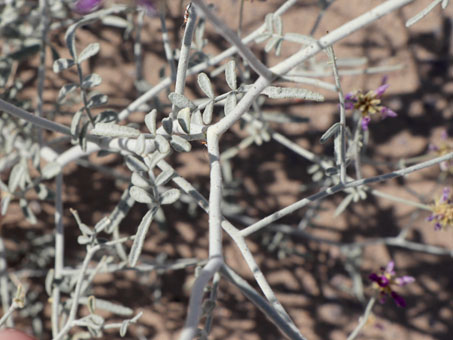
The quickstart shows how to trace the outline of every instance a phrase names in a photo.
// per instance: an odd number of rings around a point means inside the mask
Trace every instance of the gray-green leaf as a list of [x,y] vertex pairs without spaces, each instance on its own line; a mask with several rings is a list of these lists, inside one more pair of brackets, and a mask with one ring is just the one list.
[[170,150],[170,145],[167,139],[161,135],[157,135],[155,139],[155,141],[157,145],[159,153],[163,154],[167,154]]
[[173,135],[171,138],[170,143],[174,150],[178,152],[188,152],[191,150],[191,146],[190,142],[189,142],[183,138],[177,135]]
[[146,189],[150,187],[150,183],[149,180],[148,180],[139,173],[137,172],[133,172],[131,178],[131,183],[135,186],[141,187]]
[[60,104],[66,96],[67,95],[72,92],[77,88],[78,88],[78,85],[73,83],[68,83],[70,84],[66,84],[60,89],[57,100]]
[[210,101],[206,106],[203,112],[203,123],[206,125],[210,124],[212,122],[212,118],[214,106],[214,101]]
[[132,198],[139,203],[150,204],[154,202],[154,198],[153,197],[149,192],[142,188],[137,186],[132,186],[130,190],[130,194]]
[[60,59],[55,60],[55,62],[53,64],[53,71],[56,73],[58,73],[73,66],[75,63],[73,59],[60,58]]
[[154,216],[156,209],[154,208],[149,210],[142,219],[138,227],[133,244],[131,250],[129,254],[129,265],[133,267],[136,265],[142,250],[145,238],[150,226]]
[[140,172],[146,172],[149,170],[146,164],[139,159],[138,157],[131,155],[127,155],[125,158],[125,162],[127,167],[133,172],[137,171]]
[[298,88],[286,88],[270,86],[262,90],[262,94],[266,95],[270,98],[274,99],[285,98],[295,98],[308,100],[319,101],[324,101],[324,98],[322,94],[304,89]]
[[224,109],[225,115],[229,115],[234,109],[235,108],[237,103],[236,99],[236,95],[234,93],[230,93],[227,97],[224,105]]
[[95,87],[101,84],[102,80],[101,76],[95,73],[93,73],[84,77],[84,78],[82,82],[82,88],[86,89],[90,88]]
[[189,108],[187,107],[188,108],[183,108],[183,109],[179,111],[177,116],[178,122],[181,127],[185,133],[189,134],[190,132],[190,126],[191,112]]
[[330,139],[333,135],[337,133],[337,132],[340,128],[341,124],[338,122],[337,122],[331,126],[321,137],[320,139],[320,143],[322,144],[326,143],[328,139]]
[[16,189],[25,179],[26,173],[25,175],[26,170],[26,166],[24,162],[20,162],[15,165],[14,166],[11,171],[8,183],[8,188],[11,193],[15,191]]
[[212,88],[211,82],[208,76],[204,73],[200,73],[198,76],[198,84],[202,91],[210,98],[214,98],[214,94]]
[[152,111],[148,113],[145,117],[145,123],[147,127],[151,134],[155,135],[156,133],[156,121],[157,111],[158,110],[154,109]]
[[83,112],[84,111],[80,110],[75,113],[71,122],[71,126],[70,128],[72,141],[75,143],[78,137],[79,128],[79,124],[83,114]]
[[87,107],[90,108],[97,107],[106,104],[108,100],[108,96],[103,94],[96,94],[90,98],[87,104]]
[[78,62],[79,64],[95,55],[99,52],[100,48],[100,44],[96,42],[90,44],[79,54],[78,58]]
[[52,162],[50,163],[49,163],[44,167],[42,171],[42,175],[44,179],[50,179],[58,175],[62,170],[62,166],[57,162]]
[[274,14],[273,18],[275,29],[277,34],[280,36],[283,34],[283,25],[282,20],[280,16],[275,16]]
[[168,97],[172,104],[178,107],[183,108],[188,107],[192,110],[196,108],[196,105],[191,101],[183,95],[173,92],[171,93],[170,93]]
[[166,205],[171,204],[175,202],[180,198],[181,194],[180,190],[176,189],[170,189],[162,194],[160,197],[160,202],[162,205]]
[[114,123],[96,123],[95,128],[91,130],[91,134],[103,136],[108,137],[117,137],[132,138],[136,138],[140,136],[140,131],[134,128],[126,126],[119,125]]
[[172,134],[173,130],[173,119],[171,117],[167,117],[162,120],[162,125],[165,131],[170,135]]
[[236,65],[234,60],[232,60],[228,62],[225,69],[225,75],[226,81],[231,90],[237,90],[237,79],[235,69]]

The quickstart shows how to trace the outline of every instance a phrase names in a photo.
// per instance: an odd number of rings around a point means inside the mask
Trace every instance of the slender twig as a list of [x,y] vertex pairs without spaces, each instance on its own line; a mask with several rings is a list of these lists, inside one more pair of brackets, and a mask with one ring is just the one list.
[[[38,69],[37,95],[37,100],[38,100],[36,113],[40,118],[43,114],[43,95],[45,75],[46,65],[46,56],[47,40],[47,36],[49,25],[48,5],[47,0],[40,0],[39,3],[40,7],[41,25],[41,36],[40,57],[40,61]],[[41,148],[43,141],[42,134],[42,130],[39,128],[37,128],[38,136],[38,142]]]
[[62,277],[62,272],[64,265],[64,236],[63,213],[63,202],[62,197],[63,177],[62,172],[56,176],[55,205],[55,252],[54,275],[54,281],[52,293],[52,313],[51,315],[52,331],[53,338],[57,335],[59,331],[60,301],[60,285]]
[[376,301],[374,297],[372,297],[369,301],[363,315],[360,319],[359,323],[352,333],[351,333],[347,339],[348,340],[352,340],[356,338],[359,333],[365,325],[370,315],[375,302]]
[[344,185],[339,185],[333,186],[307,197],[292,204],[264,218],[258,222],[240,231],[244,238],[265,227],[279,219],[287,215],[292,213],[316,200],[322,199],[347,188],[357,187],[366,184],[370,184],[384,181],[401,176],[404,176],[416,171],[432,166],[446,160],[453,159],[453,153],[449,153],[449,154],[406,168],[381,175],[349,182]]
[[14,105],[7,102],[0,98],[0,110],[8,113],[14,116],[25,120],[33,124],[38,127],[48,130],[58,132],[67,135],[71,135],[70,129],[65,126],[42,118],[37,116],[35,116],[24,110]]
[[[0,237],[0,291],[3,311],[8,310],[9,306],[9,299],[10,299],[8,287],[7,263],[6,260],[6,251],[2,237]],[[14,323],[12,318],[6,318],[6,325],[9,327],[13,327]]]
[[242,43],[241,39],[221,20],[212,12],[202,0],[193,0],[204,14],[213,24],[216,30],[228,41],[238,49],[238,53],[248,62],[252,69],[256,72],[262,77],[269,80],[273,78],[272,72],[263,64],[261,62],[246,45]]
[[167,28],[166,29],[165,12],[160,10],[159,15],[161,23],[162,35],[162,40],[167,61],[170,66],[171,78],[174,82],[176,79],[176,67],[172,49],[170,43],[170,41]]
[[143,70],[142,49],[141,32],[142,34],[143,29],[145,10],[139,10],[137,15],[136,34],[134,44],[134,57],[136,68],[136,83],[138,87],[139,92],[141,88],[140,85],[144,78]]
[[17,302],[13,300],[12,304],[10,305],[5,314],[1,317],[0,322],[0,326],[2,326],[10,317],[16,309],[21,308],[21,307]]
[[189,303],[188,314],[184,327],[179,339],[182,340],[191,340],[194,338],[196,331],[200,315],[204,289],[210,280],[223,264],[223,259],[218,257],[211,257],[206,265],[204,266],[195,282],[191,292],[191,295]]
[[[339,150],[340,172],[340,183],[343,184],[346,182],[346,145],[345,134],[346,124],[345,105],[343,92],[341,86],[340,80],[337,67],[335,54],[332,46],[330,46],[328,50],[331,58],[333,72],[340,105],[340,121],[339,142],[340,146]],[[337,144],[337,137],[335,137],[335,144]]]
[[90,262],[95,253],[99,250],[106,247],[114,246],[118,243],[122,243],[130,240],[130,237],[126,237],[124,238],[107,242],[102,244],[98,244],[88,249],[87,253],[82,264],[76,285],[74,293],[71,300],[71,308],[69,312],[69,316],[64,326],[56,336],[53,336],[53,340],[59,340],[64,338],[64,337],[70,330],[74,326],[73,323],[75,320],[83,286],[85,280],[85,276]]
[[[192,42],[197,17],[195,9],[192,6],[188,9],[189,13],[189,17],[187,21],[185,29],[179,58],[177,71],[176,76],[175,89],[175,93],[184,94],[184,91],[187,74],[189,59],[190,50]],[[172,111],[170,114],[171,119],[176,119],[179,107],[178,109],[175,105],[172,105]]]
[[[299,334],[299,339],[303,338],[287,313],[279,302],[265,278],[262,272],[258,266],[250,250],[245,242],[244,238],[240,235],[240,231],[227,220],[223,219],[221,226],[232,238],[235,242],[254,276],[258,284],[277,314],[286,321],[288,326],[292,329],[294,334]],[[209,204],[207,200],[186,180],[182,177],[177,175],[175,170],[175,175],[172,179],[179,187],[189,195],[192,196],[197,203],[204,211],[208,212]],[[173,168],[164,161],[158,162],[158,165],[162,171],[167,171]]]
[[[385,15],[413,1],[414,0],[389,0],[375,8],[343,25],[331,32],[327,34],[317,41],[311,44],[299,52],[288,58],[284,61],[271,68],[272,72],[277,75],[284,75],[304,61],[320,52],[322,50],[347,36],[365,26],[370,24]],[[228,116],[225,117],[217,123],[210,127],[219,136],[226,132],[246,111],[255,99],[272,81],[263,77],[259,77],[250,90],[241,100]],[[197,3],[202,1],[197,0]]]
[[224,264],[220,270],[221,275],[234,285],[239,288],[242,293],[258,308],[272,320],[279,329],[291,339],[306,339],[303,337],[301,338],[299,334],[295,332],[290,326],[289,328],[287,321],[269,305],[269,303],[259,294],[241,277],[237,274],[230,268]]
[[[217,295],[220,281],[220,275],[218,271],[214,276],[211,290],[209,300],[214,303],[217,299]],[[208,336],[211,331],[214,318],[213,311],[214,313],[214,308],[213,308],[209,310],[207,315],[206,318],[204,329],[206,336],[207,334]]]

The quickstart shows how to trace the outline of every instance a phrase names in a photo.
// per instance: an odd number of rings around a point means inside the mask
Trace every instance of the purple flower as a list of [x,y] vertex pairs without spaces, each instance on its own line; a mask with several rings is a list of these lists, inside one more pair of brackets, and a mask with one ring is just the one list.
[[102,0],[77,0],[74,6],[75,11],[81,14],[86,14],[91,12],[97,9],[101,6]]
[[431,206],[432,214],[426,219],[429,221],[434,223],[434,229],[437,230],[446,229],[449,227],[453,226],[453,203],[451,197],[451,190],[446,187],[443,189],[442,196]]
[[389,108],[385,106],[381,105],[381,98],[389,86],[386,82],[386,77],[384,77],[381,85],[374,91],[369,91],[366,93],[359,91],[353,92],[346,94],[345,99],[345,109],[352,110],[350,109],[355,109],[361,112],[362,115],[361,126],[363,130],[368,130],[368,125],[371,121],[371,116],[376,114],[380,115],[381,119],[384,119],[388,117],[396,117],[397,115],[394,111]]
[[401,286],[414,282],[416,280],[410,276],[395,277],[394,262],[390,261],[385,268],[381,267],[380,273],[373,273],[369,275],[369,279],[373,282],[373,287],[379,292],[380,298],[380,302],[384,303],[387,297],[387,296],[391,296],[395,302],[399,307],[405,307],[406,303],[404,299],[392,289],[392,285]]

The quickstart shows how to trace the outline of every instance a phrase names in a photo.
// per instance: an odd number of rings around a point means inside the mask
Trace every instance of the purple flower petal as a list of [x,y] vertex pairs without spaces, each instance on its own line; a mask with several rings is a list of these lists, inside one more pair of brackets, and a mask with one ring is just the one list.
[[441,139],[443,140],[447,140],[448,138],[448,134],[447,130],[444,130],[441,135]]
[[433,228],[437,231],[442,229],[442,227],[440,223],[438,222],[436,223],[435,224],[435,228]]
[[403,286],[407,284],[411,283],[415,281],[415,278],[411,276],[403,276],[401,277],[400,277],[395,280],[396,282],[399,286]]
[[433,214],[429,216],[426,220],[429,222],[433,221],[436,217],[437,216]]
[[444,187],[442,194],[442,202],[447,202],[449,198],[451,190],[450,192],[450,189],[448,187]]
[[345,101],[350,101],[354,102],[358,99],[356,99],[356,95],[354,93],[350,92],[351,93],[347,93],[344,98]]
[[406,307],[406,303],[404,299],[399,295],[395,292],[394,293],[392,290],[391,295],[395,302],[399,307]]
[[345,104],[344,106],[346,110],[350,110],[354,109],[354,103],[352,102],[347,102],[343,103]]
[[366,131],[367,129],[368,131],[368,124],[370,123],[371,119],[370,117],[363,117],[361,123],[362,130]]
[[431,151],[437,151],[439,150],[438,146],[437,146],[434,144],[429,144],[428,148],[430,152]]
[[394,268],[394,261],[390,261],[387,265],[385,269],[385,272],[393,275],[394,273],[395,275]]
[[381,276],[380,279],[380,283],[378,284],[382,287],[386,287],[388,286],[390,282],[388,278],[384,276]]
[[397,116],[397,112],[396,114],[394,111],[387,107],[383,107],[380,112],[382,118],[391,117],[393,117],[392,118]]
[[384,84],[380,86],[379,85],[378,89],[375,90],[375,94],[377,98],[381,97],[389,86],[389,84]]
[[75,11],[81,14],[86,14],[91,12],[97,9],[101,4],[102,0],[77,0],[77,1],[74,6]]
[[380,281],[380,276],[378,274],[374,273],[373,273],[369,275],[369,279],[374,282],[379,283]]

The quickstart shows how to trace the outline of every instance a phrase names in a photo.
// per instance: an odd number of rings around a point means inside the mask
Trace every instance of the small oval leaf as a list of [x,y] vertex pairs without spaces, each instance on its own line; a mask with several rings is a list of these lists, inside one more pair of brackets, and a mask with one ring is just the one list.
[[79,64],[85,60],[89,59],[90,58],[98,53],[100,49],[100,44],[96,42],[90,44],[79,54],[78,58],[78,62]]
[[162,119],[162,125],[164,129],[167,133],[167,134],[171,135],[173,131],[173,119],[169,117]]
[[181,108],[188,107],[192,110],[196,109],[196,105],[191,101],[183,95],[173,92],[171,93],[170,93],[168,97],[172,104],[176,106]]
[[158,149],[159,153],[164,154],[168,154],[166,153],[170,152],[170,145],[167,139],[161,135],[157,135],[155,139],[155,141],[157,144]]
[[149,210],[142,219],[137,229],[137,233],[136,233],[134,241],[130,251],[128,260],[131,267],[134,267],[137,263],[142,250],[145,238],[150,226],[154,216],[156,209],[152,208],[154,209]]
[[127,167],[133,172],[137,171],[140,172],[146,172],[149,170],[146,164],[139,159],[138,157],[131,155],[127,155],[125,158],[125,162]]
[[156,135],[156,121],[157,111],[158,110],[154,109],[152,111],[148,113],[145,117],[145,123],[147,127],[151,134]]
[[273,18],[275,30],[275,33],[279,35],[280,36],[282,36],[283,32],[283,23],[281,17],[278,15],[274,15]]
[[101,84],[102,80],[101,76],[95,73],[93,73],[84,77],[81,87],[85,89],[89,89],[90,88],[95,87]]
[[73,59],[59,58],[61,59],[57,59],[53,64],[53,71],[56,73],[58,73],[73,66],[75,63]]
[[321,137],[320,139],[320,143],[323,144],[327,142],[331,137],[339,131],[341,124],[338,122],[337,122],[331,126]]
[[189,142],[183,138],[177,135],[173,135],[170,141],[170,145],[172,146],[175,151],[180,152],[188,152],[191,150],[191,146],[190,142]]
[[208,76],[204,73],[200,73],[198,76],[198,84],[202,91],[210,98],[214,98],[214,94],[212,88],[211,82]]
[[60,90],[57,99],[57,100],[60,104],[66,96],[77,88],[78,88],[78,85],[73,83],[72,83],[64,85]]
[[190,126],[191,112],[189,108],[187,107],[179,111],[177,116],[178,122],[185,133],[189,134],[190,132]]
[[235,62],[236,61],[232,60],[228,62],[225,69],[225,75],[226,81],[231,90],[237,90],[237,79],[235,69],[236,67]]
[[131,183],[135,186],[141,187],[146,189],[150,187],[150,181],[148,180],[139,173],[137,172],[133,172],[131,178]]
[[23,162],[18,162],[20,163],[15,164],[11,171],[8,183],[8,186],[9,192],[13,193],[20,184],[20,183],[24,181],[25,179],[26,173],[25,175],[26,168]]
[[224,111],[225,115],[229,115],[234,109],[235,108],[237,103],[236,99],[236,95],[234,93],[230,93],[227,97],[224,106]]
[[83,112],[84,111],[80,110],[75,113],[71,122],[71,126],[70,128],[71,134],[71,138],[74,144],[77,141],[79,132],[79,124],[83,114]]
[[138,138],[140,135],[140,131],[134,128],[120,125],[112,123],[96,123],[95,128],[91,130],[91,134],[103,136],[108,137],[113,137],[134,138]]
[[145,136],[144,134],[140,134],[136,141],[135,152],[136,153],[139,155],[141,155],[144,153],[145,149],[146,139],[145,141]]
[[160,197],[160,202],[162,205],[166,205],[171,204],[175,202],[179,199],[181,195],[181,191],[177,189],[170,189],[162,194]]
[[212,121],[213,112],[214,106],[214,101],[210,101],[207,105],[203,112],[203,122],[205,125],[209,125]]
[[139,203],[150,204],[154,202],[154,199],[152,195],[147,191],[140,187],[136,186],[132,186],[130,190],[130,194],[133,199]]
[[108,100],[108,96],[103,94],[96,94],[90,98],[87,104],[87,107],[90,108],[97,107],[106,104]]
[[50,179],[58,175],[62,170],[62,166],[57,162],[52,162],[50,163],[49,163],[44,167],[42,171],[42,175],[44,179]]

